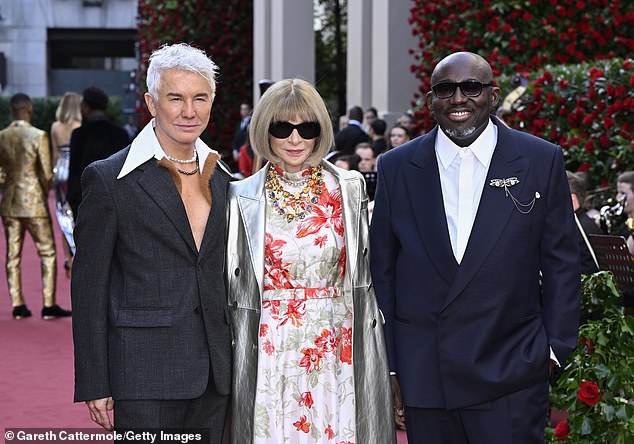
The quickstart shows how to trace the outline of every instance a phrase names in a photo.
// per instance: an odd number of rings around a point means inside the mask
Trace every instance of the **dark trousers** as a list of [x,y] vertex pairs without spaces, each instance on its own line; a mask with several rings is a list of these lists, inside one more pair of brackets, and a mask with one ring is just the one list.
[[544,442],[544,431],[546,424],[548,405],[548,384],[544,382],[510,394],[491,402],[469,408],[452,410],[406,407],[405,414],[408,444],[538,444]]
[[[175,400],[116,400],[114,407],[114,423],[116,431],[122,433],[129,431],[140,433],[146,431],[159,434],[161,430],[168,433],[204,433],[205,439],[201,440],[193,439],[189,442],[200,442],[214,444],[222,444],[229,401],[229,396],[221,395],[217,393],[211,376],[205,392],[201,397],[195,399]],[[116,442],[129,442],[124,439]],[[166,442],[176,442],[171,439]],[[158,436],[156,442],[160,442]],[[132,438],[130,442],[135,442]]]

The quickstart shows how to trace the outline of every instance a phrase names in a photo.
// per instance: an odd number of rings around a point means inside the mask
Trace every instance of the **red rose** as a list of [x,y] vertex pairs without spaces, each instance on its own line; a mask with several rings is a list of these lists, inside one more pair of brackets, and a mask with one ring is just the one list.
[[566,441],[569,431],[570,433],[570,428],[567,422],[568,421],[564,419],[558,423],[554,430],[554,437],[555,441]]
[[593,350],[593,343],[592,339],[581,338],[580,341],[586,348],[587,353],[591,354]]
[[[589,170],[591,166],[589,163],[583,163],[578,167],[577,172],[585,172]],[[634,140],[633,143],[633,149],[634,147]]]
[[600,395],[598,385],[594,382],[587,381],[583,381],[580,386],[577,396],[579,400],[585,403],[590,406],[595,405],[600,399]]

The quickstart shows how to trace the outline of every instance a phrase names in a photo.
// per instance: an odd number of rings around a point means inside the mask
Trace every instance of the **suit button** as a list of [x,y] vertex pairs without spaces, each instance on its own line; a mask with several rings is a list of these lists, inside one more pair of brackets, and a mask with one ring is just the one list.
[[241,269],[237,268],[234,270],[234,274],[236,277],[239,276],[240,272],[240,270]]
[[201,310],[200,306],[196,306],[194,310],[195,315],[196,314],[200,314]]
[[234,301],[232,305],[233,309],[236,310],[237,310],[238,306],[238,305],[237,301]]
[[372,328],[375,328],[377,324],[377,323],[376,319],[373,319],[371,323]]

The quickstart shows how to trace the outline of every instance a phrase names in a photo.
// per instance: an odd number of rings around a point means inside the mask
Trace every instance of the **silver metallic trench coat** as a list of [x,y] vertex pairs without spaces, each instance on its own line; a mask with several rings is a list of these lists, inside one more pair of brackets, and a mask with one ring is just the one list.
[[[343,292],[352,293],[353,307],[353,355],[356,413],[356,444],[389,444],[395,442],[394,420],[383,331],[383,318],[377,304],[371,281],[369,263],[367,198],[364,180],[358,172],[340,169],[323,160],[322,166],[337,178],[341,188],[347,261]],[[268,164],[256,174],[244,180],[231,183],[228,195],[228,234],[226,271],[228,283],[228,300],[234,348],[232,394],[232,444],[244,444],[253,442],[254,422],[254,406],[257,376],[259,326],[264,269],[265,227],[265,202],[264,186]]]

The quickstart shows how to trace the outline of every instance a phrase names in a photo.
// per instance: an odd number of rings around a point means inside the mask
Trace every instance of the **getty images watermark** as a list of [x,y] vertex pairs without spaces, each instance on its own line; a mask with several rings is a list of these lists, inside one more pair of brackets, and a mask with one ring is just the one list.
[[209,438],[208,434],[205,430],[178,431],[150,429],[137,430],[113,431],[109,432],[102,429],[63,429],[57,428],[53,429],[31,428],[6,428],[4,434],[6,443],[30,442],[51,443],[59,443],[78,442],[94,444],[107,444],[115,442],[126,442],[140,444],[186,444],[202,442],[208,442]]

